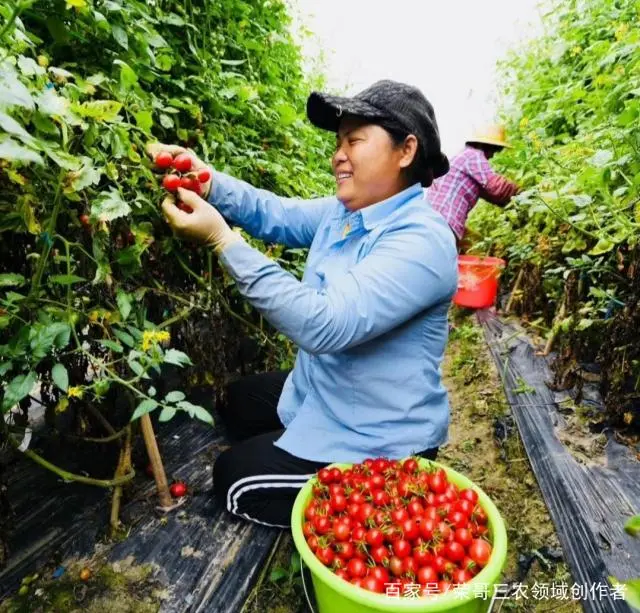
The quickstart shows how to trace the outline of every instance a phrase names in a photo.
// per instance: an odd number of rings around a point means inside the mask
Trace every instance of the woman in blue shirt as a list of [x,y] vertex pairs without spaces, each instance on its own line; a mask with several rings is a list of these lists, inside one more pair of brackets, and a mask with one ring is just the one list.
[[[331,162],[337,185],[334,197],[306,200],[283,198],[214,170],[206,199],[181,189],[178,196],[192,211],[178,209],[172,196],[163,201],[163,213],[178,235],[210,245],[235,281],[241,294],[275,327],[300,347],[292,373],[270,373],[244,378],[229,387],[226,405],[220,411],[232,434],[239,442],[221,454],[214,467],[214,494],[233,514],[267,525],[287,527],[297,490],[320,468],[331,462],[359,462],[368,457],[402,458],[414,453],[433,459],[447,437],[449,406],[439,371],[447,339],[447,313],[457,280],[455,241],[444,219],[424,201],[421,190],[448,170],[448,160],[441,151],[438,129],[432,106],[417,88],[391,81],[380,81],[351,99],[313,92],[307,102],[307,114],[313,125],[337,133],[337,146]],[[258,250],[250,247],[224,218],[261,240],[310,249],[302,282]],[[148,149],[152,155],[167,146],[155,144]]]

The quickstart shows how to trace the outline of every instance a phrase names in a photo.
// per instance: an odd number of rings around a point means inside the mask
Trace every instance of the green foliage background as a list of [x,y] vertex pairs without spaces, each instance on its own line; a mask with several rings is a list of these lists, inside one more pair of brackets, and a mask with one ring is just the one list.
[[504,211],[484,204],[477,207],[470,219],[470,227],[479,237],[473,249],[506,257],[509,263],[506,280],[512,287],[519,271],[523,269],[522,284],[515,303],[516,311],[535,324],[555,328],[559,335],[558,383],[579,383],[579,363],[598,363],[611,420],[622,426],[640,423],[640,352],[637,340],[640,327],[640,262],[638,249],[640,219],[640,3],[636,0],[555,0],[545,5],[545,34],[512,54],[501,66],[504,79],[504,117],[515,148],[496,158],[498,168],[518,181],[525,190]]
[[[156,383],[162,364],[183,369],[180,387],[219,385],[237,366],[242,338],[250,332],[264,349],[259,355],[266,366],[290,366],[292,347],[276,337],[238,296],[211,254],[175,240],[160,215],[161,189],[143,148],[150,139],[190,146],[217,168],[284,195],[308,196],[327,193],[330,184],[329,163],[330,140],[305,121],[305,100],[313,85],[301,74],[301,54],[289,35],[287,10],[280,0],[160,0],[156,2],[99,0],[0,1],[0,365],[2,413],[19,403],[26,409],[30,392],[38,392],[54,430],[71,414],[73,428],[87,434],[95,425],[87,411],[119,421],[112,398],[125,396],[124,420],[158,408],[164,421],[180,410],[210,422],[210,415],[175,389],[163,396]],[[300,253],[272,249],[269,253],[299,271]],[[87,226],[79,219],[85,214],[91,217]]]

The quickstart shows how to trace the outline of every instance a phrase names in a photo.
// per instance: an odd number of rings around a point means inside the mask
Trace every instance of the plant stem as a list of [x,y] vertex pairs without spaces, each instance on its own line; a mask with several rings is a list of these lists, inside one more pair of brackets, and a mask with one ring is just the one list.
[[[35,452],[28,449],[22,453],[33,461],[62,478],[65,482],[71,482],[73,481],[85,484],[108,488],[123,484],[132,480],[136,474],[132,468],[129,473],[115,479],[109,480],[96,479],[82,475],[71,473],[51,463]],[[17,450],[19,446],[13,437],[9,435],[9,440]]]
[[141,416],[140,420],[145,444],[152,468],[158,491],[161,506],[168,507],[172,505],[172,500],[169,491],[168,484],[154,432],[152,423],[148,413]]

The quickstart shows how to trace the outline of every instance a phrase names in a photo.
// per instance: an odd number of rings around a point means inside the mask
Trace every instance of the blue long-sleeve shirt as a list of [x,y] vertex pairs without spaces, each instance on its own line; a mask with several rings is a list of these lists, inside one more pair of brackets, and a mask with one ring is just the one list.
[[257,238],[294,247],[310,247],[302,282],[244,241],[232,243],[221,253],[221,260],[236,282],[240,292],[265,318],[299,347],[294,369],[286,381],[278,406],[278,415],[287,430],[274,444],[298,457],[319,462],[358,462],[370,456],[398,458],[443,444],[447,439],[449,405],[440,370],[448,333],[447,312],[457,284],[457,254],[454,239],[444,219],[425,202],[418,183],[384,201],[352,213],[335,197],[307,200],[282,198],[216,171],[210,201],[229,220]]

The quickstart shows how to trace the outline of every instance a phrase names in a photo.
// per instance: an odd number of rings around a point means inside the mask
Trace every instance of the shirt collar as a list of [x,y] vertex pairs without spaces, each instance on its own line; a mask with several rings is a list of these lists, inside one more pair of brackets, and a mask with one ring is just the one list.
[[416,183],[411,186],[387,199],[373,205],[367,206],[359,211],[362,217],[363,224],[366,229],[370,230],[383,221],[386,217],[406,203],[416,197],[422,197],[423,193],[421,184]]

